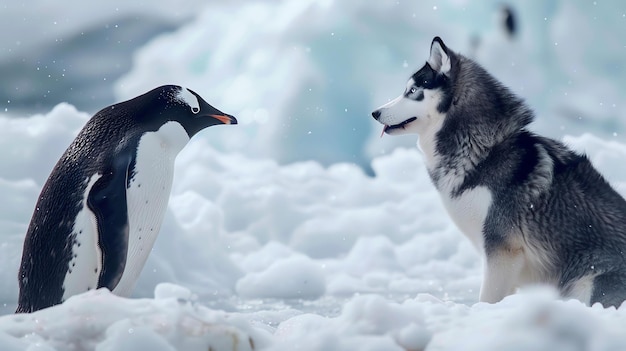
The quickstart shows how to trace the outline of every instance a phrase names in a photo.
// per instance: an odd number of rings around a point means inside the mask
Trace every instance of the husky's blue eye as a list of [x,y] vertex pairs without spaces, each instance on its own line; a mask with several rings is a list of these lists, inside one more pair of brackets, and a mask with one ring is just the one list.
[[417,91],[416,87],[412,87],[410,90],[411,95],[412,94],[416,92]]

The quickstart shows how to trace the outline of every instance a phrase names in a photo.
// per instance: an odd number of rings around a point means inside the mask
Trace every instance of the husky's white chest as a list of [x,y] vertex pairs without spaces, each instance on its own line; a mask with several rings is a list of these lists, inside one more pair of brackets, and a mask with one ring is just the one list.
[[455,197],[451,197],[449,191],[439,191],[444,205],[449,215],[457,226],[470,240],[479,251],[484,254],[484,246],[483,227],[490,207],[492,202],[492,195],[490,189],[480,186],[464,192],[459,196]]
[[183,127],[175,122],[169,122],[161,127],[158,131],[144,134],[139,141],[133,175],[129,182],[127,190],[127,199],[129,228],[128,249],[125,270],[119,283],[113,292],[121,296],[129,296],[132,290],[158,235],[167,206],[171,189],[174,167],[174,162],[177,155],[188,142],[189,138]]

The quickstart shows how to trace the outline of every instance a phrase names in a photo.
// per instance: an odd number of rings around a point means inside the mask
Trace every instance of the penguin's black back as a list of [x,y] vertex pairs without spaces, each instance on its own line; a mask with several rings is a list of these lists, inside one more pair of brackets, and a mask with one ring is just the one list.
[[20,292],[18,312],[29,312],[60,303],[63,295],[63,283],[72,254],[72,247],[75,239],[72,235],[75,219],[83,207],[88,180],[93,174],[111,172],[107,167],[113,163],[112,158],[121,153],[127,153],[134,158],[132,145],[136,145],[142,133],[133,117],[133,100],[111,106],[100,111],[90,119],[56,164],[43,187],[26,234],[19,277]]

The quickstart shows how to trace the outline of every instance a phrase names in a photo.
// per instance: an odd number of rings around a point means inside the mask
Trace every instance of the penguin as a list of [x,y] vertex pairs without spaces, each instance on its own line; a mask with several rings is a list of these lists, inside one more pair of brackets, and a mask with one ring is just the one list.
[[19,290],[17,313],[29,313],[61,303],[71,296],[93,289],[106,288],[118,296],[129,297],[156,239],[167,207],[172,183],[175,158],[191,138],[206,127],[224,124],[237,124],[236,118],[213,107],[192,90],[178,86],[165,85],[130,100],[112,105],[97,112],[86,124],[56,164],[43,187],[26,233],[18,278]]
[[517,22],[515,12],[512,6],[506,4],[502,4],[500,10],[500,14],[502,23],[504,30],[507,35],[509,39],[513,39],[517,33]]

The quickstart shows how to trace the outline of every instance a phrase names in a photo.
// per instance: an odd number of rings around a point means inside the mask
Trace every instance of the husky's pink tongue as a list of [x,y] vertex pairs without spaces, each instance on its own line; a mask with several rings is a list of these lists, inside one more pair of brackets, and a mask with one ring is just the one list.
[[381,133],[380,138],[382,138],[384,134],[386,129],[388,126],[386,125],[384,125]]

